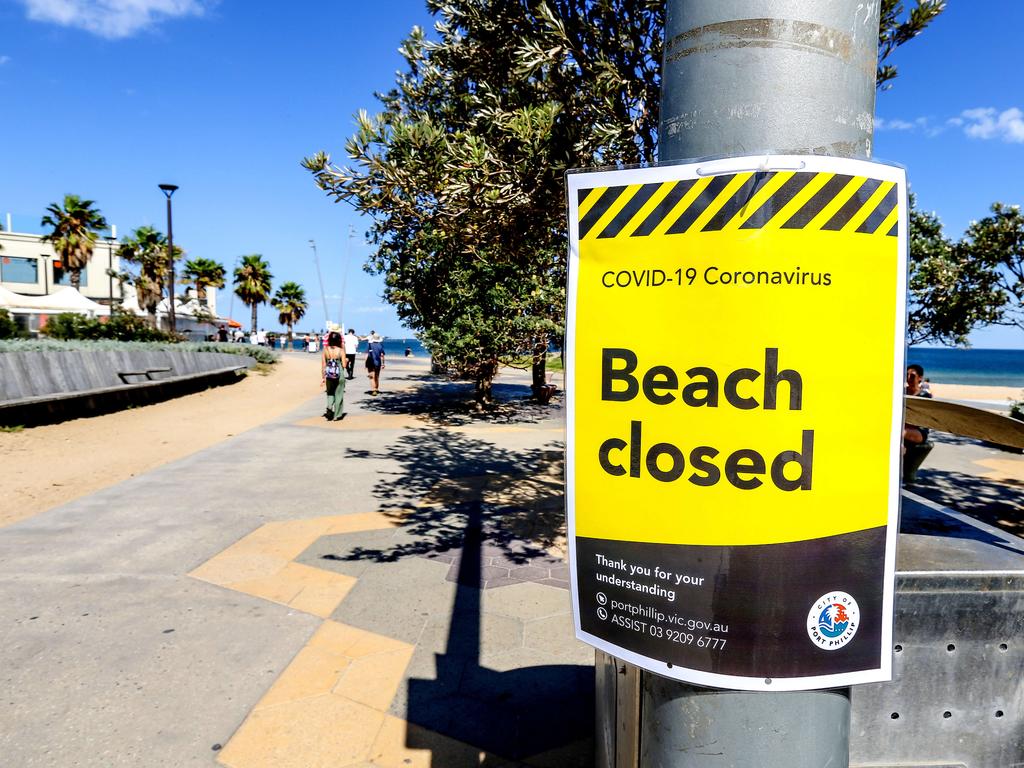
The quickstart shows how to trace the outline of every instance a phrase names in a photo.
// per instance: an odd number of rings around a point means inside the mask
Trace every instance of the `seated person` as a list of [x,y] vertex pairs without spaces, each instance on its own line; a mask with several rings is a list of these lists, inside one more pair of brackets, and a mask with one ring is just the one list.
[[[921,365],[912,364],[907,367],[905,390],[905,395],[932,398],[930,391],[922,390],[921,385],[924,379],[924,371]],[[925,443],[930,431],[926,428],[905,423],[903,439],[903,453],[905,454],[908,447]]]

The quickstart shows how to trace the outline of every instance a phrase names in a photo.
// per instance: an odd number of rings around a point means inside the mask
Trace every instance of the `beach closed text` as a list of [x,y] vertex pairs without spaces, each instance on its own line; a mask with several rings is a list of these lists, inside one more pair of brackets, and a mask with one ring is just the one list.
[[[708,408],[728,408],[744,411],[802,410],[804,396],[803,377],[796,369],[780,367],[779,348],[765,348],[759,368],[742,367],[729,371],[719,371],[709,366],[695,365],[686,369],[681,376],[672,366],[657,364],[642,370],[637,354],[628,348],[603,348],[601,369],[601,401],[627,403],[641,396],[654,405],[667,407]],[[814,445],[814,430],[804,428],[794,438],[800,446],[768,456],[753,447],[741,447],[726,451],[712,445],[698,445],[685,449],[672,442],[645,443],[643,421],[630,420],[627,436],[611,436],[599,446],[598,460],[603,471],[614,477],[641,478],[645,473],[656,480],[667,483],[683,479],[698,487],[715,486],[724,480],[739,490],[754,490],[768,483],[783,491],[807,491],[812,489]]]

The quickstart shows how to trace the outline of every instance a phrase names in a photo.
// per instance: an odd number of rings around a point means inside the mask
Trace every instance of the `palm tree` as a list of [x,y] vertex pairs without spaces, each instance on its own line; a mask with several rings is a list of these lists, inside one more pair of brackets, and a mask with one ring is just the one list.
[[207,306],[207,288],[223,288],[225,284],[225,267],[212,259],[196,258],[186,262],[182,277],[185,282],[194,283],[199,304],[203,307]]
[[44,241],[51,242],[64,268],[70,272],[70,280],[72,287],[78,290],[80,286],[81,270],[86,267],[92,255],[98,232],[107,227],[107,222],[92,200],[82,200],[76,195],[68,194],[64,196],[63,207],[57,203],[53,203],[47,207],[47,214],[41,220],[41,225],[53,227],[53,231],[43,237]]
[[128,262],[139,265],[139,275],[134,281],[140,308],[146,309],[155,328],[157,307],[162,298],[167,274],[167,239],[152,227],[144,226],[136,229],[131,236],[124,240],[118,250],[118,256]]
[[269,270],[269,265],[260,254],[250,254],[242,257],[240,265],[234,271],[234,282],[235,294],[247,305],[251,307],[251,329],[255,332],[257,328],[257,309],[259,304],[266,303],[270,297],[272,275]]
[[293,325],[299,322],[304,315],[308,307],[304,290],[300,285],[294,282],[284,282],[278,289],[271,302],[272,306],[279,312],[279,322],[287,326],[289,343],[292,339],[292,331]]

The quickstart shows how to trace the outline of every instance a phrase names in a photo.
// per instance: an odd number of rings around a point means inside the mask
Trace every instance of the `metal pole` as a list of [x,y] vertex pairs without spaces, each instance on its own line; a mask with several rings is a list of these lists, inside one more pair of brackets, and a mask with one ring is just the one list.
[[114,312],[113,283],[114,274],[113,257],[114,239],[112,236],[107,238],[109,255],[108,261],[109,295],[109,308],[110,316],[112,319]]
[[795,152],[848,157],[866,157],[871,155],[880,0],[854,3],[844,0],[669,0],[667,7],[659,154],[662,161],[720,155]]
[[354,227],[349,225],[347,249],[343,271],[343,279],[339,304],[339,321],[342,327],[343,334],[345,330],[344,315],[344,304],[347,287],[347,278],[352,251],[352,240],[355,235]]
[[168,311],[169,329],[171,333],[176,332],[175,298],[174,293],[175,276],[173,244],[172,213],[172,208],[171,195],[167,195],[168,251],[169,278],[168,293]]
[[[809,153],[851,157],[871,155],[880,0],[858,3],[834,0],[668,0],[660,134],[660,161],[717,156],[765,153]],[[848,690],[789,693],[751,693],[701,689],[644,672],[642,681],[640,766],[652,768],[814,768],[849,765],[850,700]]]
[[159,188],[165,193],[167,204],[168,246],[167,245],[169,275],[168,298],[168,315],[169,329],[172,334],[176,331],[175,299],[174,292],[175,275],[173,245],[172,214],[172,208],[171,197],[178,187],[172,184],[160,184]]
[[318,257],[317,247],[314,240],[310,239],[309,242],[313,250],[315,263],[321,292],[321,296],[324,314],[324,330],[327,329],[329,322],[327,311],[327,306],[323,280]]

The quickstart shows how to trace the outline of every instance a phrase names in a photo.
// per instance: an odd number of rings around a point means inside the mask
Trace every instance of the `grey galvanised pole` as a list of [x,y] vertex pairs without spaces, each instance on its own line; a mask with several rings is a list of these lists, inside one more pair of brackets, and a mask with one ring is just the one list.
[[[667,161],[716,156],[768,153],[808,153],[863,158],[871,155],[880,0],[668,0],[660,136],[660,160]],[[701,689],[649,674],[643,674],[640,765],[649,768],[812,768],[849,766],[849,690],[790,693],[751,693]]]

